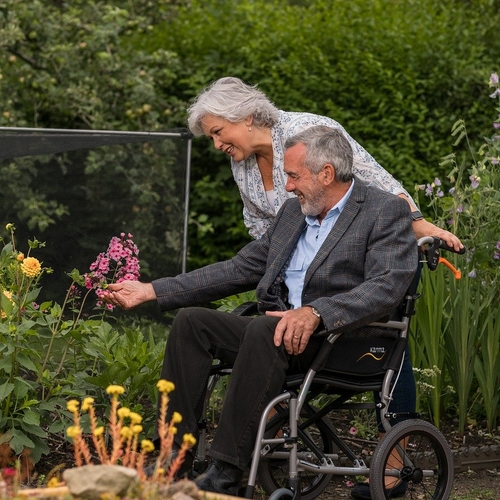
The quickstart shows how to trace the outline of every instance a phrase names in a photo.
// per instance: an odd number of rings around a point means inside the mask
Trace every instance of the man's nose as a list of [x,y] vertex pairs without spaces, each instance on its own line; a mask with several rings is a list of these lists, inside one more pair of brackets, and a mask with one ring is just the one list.
[[285,189],[289,192],[290,192],[294,191],[295,187],[295,186],[293,182],[289,177],[286,182]]

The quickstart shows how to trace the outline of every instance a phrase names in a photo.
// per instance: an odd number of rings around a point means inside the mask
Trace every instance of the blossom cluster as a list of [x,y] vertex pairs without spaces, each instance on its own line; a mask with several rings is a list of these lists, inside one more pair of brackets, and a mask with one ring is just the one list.
[[[94,288],[98,298],[101,299],[108,284],[112,282],[118,283],[127,280],[137,281],[140,276],[140,265],[138,257],[139,249],[132,239],[134,235],[121,233],[119,237],[113,237],[110,241],[107,251],[100,253],[90,267],[91,272],[84,275],[86,289],[90,289]],[[97,304],[98,308],[104,306],[104,302],[98,299]],[[110,304],[106,304],[106,309],[113,310],[114,306]]]
[[[83,430],[81,422],[81,412],[88,412],[90,427],[90,438],[101,464],[113,465],[119,463],[126,467],[135,468],[143,481],[147,479],[145,468],[147,455],[155,450],[152,440],[146,439],[139,440],[139,436],[143,431],[142,416],[126,407],[120,406],[119,397],[125,393],[124,387],[119,385],[109,385],[106,390],[111,399],[107,433],[104,426],[99,425],[95,410],[94,399],[86,396],[81,404],[76,400],[67,401],[67,410],[73,414],[73,425],[68,427],[66,431],[67,436],[73,440],[76,466],[88,465],[92,463],[92,455],[88,444],[83,435]],[[177,412],[173,412],[170,422],[166,422],[166,409],[168,405],[168,393],[175,389],[174,383],[161,379],[157,384],[160,394],[162,410],[158,421],[160,432],[160,445],[159,454],[155,462],[155,470],[152,479],[159,483],[170,483],[183,461],[188,450],[196,444],[196,438],[190,433],[183,435],[182,445],[176,458],[172,459],[171,454],[174,436],[177,432],[176,424],[182,422],[182,416]],[[108,446],[106,438],[108,433],[112,443]]]

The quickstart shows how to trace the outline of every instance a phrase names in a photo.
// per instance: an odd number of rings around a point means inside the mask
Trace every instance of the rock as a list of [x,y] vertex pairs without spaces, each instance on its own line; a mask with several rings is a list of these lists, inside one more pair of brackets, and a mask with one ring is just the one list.
[[134,469],[116,465],[88,465],[64,470],[63,477],[72,496],[88,500],[100,500],[104,494],[122,497],[126,495],[128,490],[139,483],[139,475]]
[[160,489],[161,497],[165,499],[182,500],[186,500],[199,499],[199,489],[193,481],[184,480],[180,480],[171,484],[167,486],[162,486]]

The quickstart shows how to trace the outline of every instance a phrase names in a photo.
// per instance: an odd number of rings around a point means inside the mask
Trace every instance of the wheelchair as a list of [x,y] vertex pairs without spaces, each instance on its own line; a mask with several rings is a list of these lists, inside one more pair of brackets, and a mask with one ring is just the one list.
[[[369,477],[371,497],[375,500],[391,498],[385,486],[386,477],[392,476],[397,483],[406,482],[406,492],[400,498],[424,500],[447,500],[451,494],[454,468],[452,452],[445,438],[437,428],[416,414],[395,414],[388,411],[395,385],[406,351],[411,316],[414,315],[419,276],[416,276],[395,315],[368,325],[386,328],[398,334],[386,337],[363,339],[344,339],[341,333],[320,332],[325,338],[323,346],[306,374],[287,376],[282,392],[267,405],[261,417],[249,471],[244,497],[253,499],[257,481],[271,500],[290,498],[297,500],[313,500],[325,490],[333,476]],[[327,416],[341,410],[378,410],[385,435],[370,452],[354,448],[349,436],[341,436]],[[440,262],[454,270],[457,279],[459,274],[446,260],[440,257],[440,249],[454,251],[438,238],[424,237],[417,242],[424,262],[430,270],[435,270]],[[200,437],[194,465],[195,474],[203,472],[207,466],[206,418],[200,422]],[[218,380],[232,371],[230,366],[214,365],[207,389],[205,411]],[[380,402],[362,402],[356,396],[367,392],[377,392],[380,396]],[[242,305],[233,312],[237,314],[254,314],[256,310],[254,303]],[[317,406],[318,397],[327,395],[327,404]]]

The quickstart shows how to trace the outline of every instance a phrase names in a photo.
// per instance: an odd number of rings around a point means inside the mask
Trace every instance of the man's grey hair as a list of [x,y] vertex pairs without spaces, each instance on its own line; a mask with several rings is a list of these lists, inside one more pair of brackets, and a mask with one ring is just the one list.
[[278,122],[278,110],[262,91],[258,90],[256,86],[251,86],[245,83],[241,79],[234,77],[225,77],[215,81],[198,94],[188,109],[188,127],[195,136],[203,135],[202,121],[205,116],[210,115],[222,118],[234,123],[242,122],[249,116],[253,116],[253,125],[258,126],[264,126],[271,127]]
[[353,177],[353,153],[352,148],[347,139],[340,130],[324,126],[314,126],[303,131],[288,139],[285,143],[285,150],[290,148],[300,143],[306,147],[305,164],[306,168],[315,174],[319,173],[325,164],[332,164],[335,169],[335,178],[337,182],[345,183],[351,181]]

